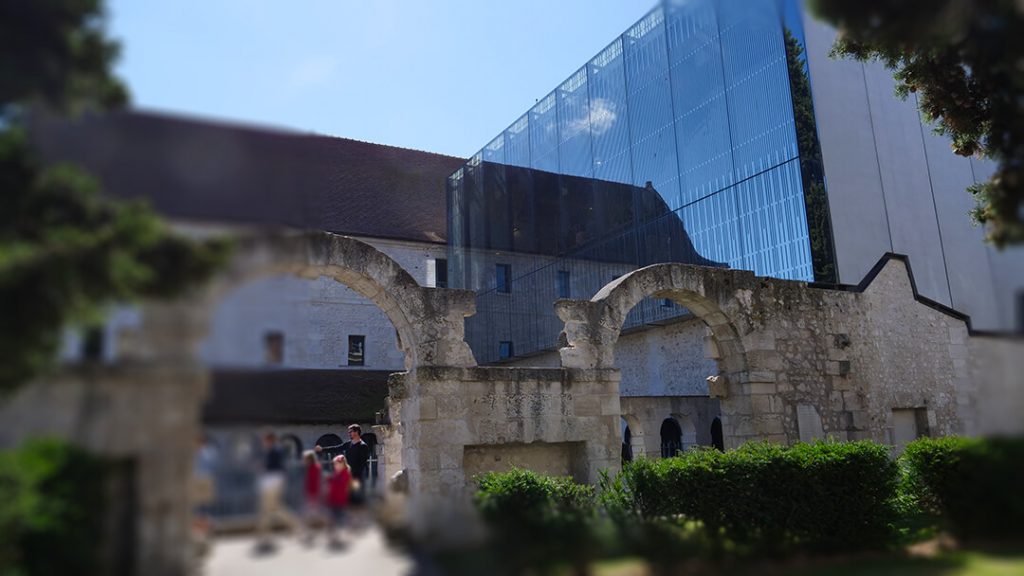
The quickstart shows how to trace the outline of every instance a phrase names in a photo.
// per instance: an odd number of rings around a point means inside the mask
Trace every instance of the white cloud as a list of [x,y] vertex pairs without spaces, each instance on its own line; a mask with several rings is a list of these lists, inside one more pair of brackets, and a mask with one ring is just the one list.
[[617,119],[616,106],[614,102],[604,98],[596,98],[591,103],[587,112],[569,122],[566,128],[566,133],[562,135],[563,139],[571,138],[589,129],[596,136],[602,135],[612,127]]

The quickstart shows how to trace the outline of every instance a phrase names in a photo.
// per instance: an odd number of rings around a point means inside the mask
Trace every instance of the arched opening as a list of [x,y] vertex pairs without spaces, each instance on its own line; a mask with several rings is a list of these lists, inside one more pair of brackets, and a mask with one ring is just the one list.
[[301,439],[297,436],[289,433],[290,434],[284,434],[281,438],[280,444],[285,453],[285,457],[290,460],[297,460],[302,458],[303,446]]
[[620,418],[621,424],[621,436],[622,440],[621,453],[622,464],[633,461],[632,440],[632,432],[625,418]]
[[711,427],[711,434],[712,446],[716,449],[724,452],[725,449],[723,431],[721,419],[719,417],[715,417],[712,422]]
[[661,445],[661,458],[675,457],[683,448],[682,439],[682,430],[675,418],[670,417],[663,420],[660,431]]
[[[735,288],[750,272],[710,269],[672,263],[652,265],[629,273],[608,283],[589,301],[558,300],[555,305],[556,311],[566,325],[560,339],[563,344],[559,351],[563,366],[569,368],[619,368],[615,358],[616,346],[632,311],[647,298],[668,300],[689,310],[710,331],[705,354],[716,362],[719,377],[712,383],[707,380],[706,372],[701,373],[700,383],[710,397],[720,397],[724,417],[728,418],[734,406],[729,395],[730,386],[749,381],[747,355],[738,329],[720,304],[727,299],[735,299]],[[720,419],[719,426],[722,446],[735,441],[727,422],[723,426]]]

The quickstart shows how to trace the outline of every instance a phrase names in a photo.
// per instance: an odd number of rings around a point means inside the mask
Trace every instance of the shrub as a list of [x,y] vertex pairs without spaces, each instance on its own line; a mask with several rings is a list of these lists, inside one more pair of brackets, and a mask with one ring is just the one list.
[[907,477],[906,487],[913,492],[908,497],[916,500],[923,509],[935,515],[957,536],[967,539],[1012,537],[1024,534],[1024,493],[1021,489],[1024,484],[1024,439],[996,438],[991,439],[947,437],[934,439],[925,438],[913,441],[900,459]]
[[0,452],[0,575],[95,574],[99,572],[97,552],[102,531],[104,468],[100,462],[83,451],[56,440],[33,440],[16,450]]
[[740,553],[783,553],[796,550],[823,552],[850,551],[881,547],[891,541],[895,516],[895,491],[898,475],[897,467],[888,456],[887,447],[867,442],[843,443],[822,442],[788,447],[754,442],[725,453],[709,450],[689,451],[675,458],[629,463],[601,497],[612,516],[626,517],[630,511],[645,520],[675,515],[696,523],[704,533],[704,538],[718,554],[728,550]]
[[514,469],[504,473],[489,473],[477,478],[480,487],[474,498],[475,505],[492,531],[498,556],[503,560],[503,567],[517,574],[530,567],[543,571],[560,562],[568,562],[582,571],[595,553],[594,541],[597,521],[593,487],[574,483],[570,478],[555,478],[543,476],[526,470]]

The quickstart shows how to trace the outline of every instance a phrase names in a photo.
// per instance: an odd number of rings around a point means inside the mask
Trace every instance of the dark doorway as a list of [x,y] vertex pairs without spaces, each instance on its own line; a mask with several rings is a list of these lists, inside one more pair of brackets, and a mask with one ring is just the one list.
[[667,458],[676,456],[682,448],[682,430],[678,422],[673,418],[669,417],[664,420],[661,426],[660,434],[661,438],[661,457]]
[[724,441],[721,421],[719,417],[715,417],[711,425],[711,435],[712,445],[718,450],[724,452]]
[[[344,442],[340,436],[330,433],[321,436],[316,440],[316,445],[323,447],[334,446],[341,446]],[[341,452],[340,448],[333,450],[323,450],[320,454],[320,458],[322,461],[329,462],[335,456],[342,453]]]
[[630,462],[633,460],[633,456],[631,444],[631,432],[629,426],[627,425],[624,430],[621,452],[622,463]]

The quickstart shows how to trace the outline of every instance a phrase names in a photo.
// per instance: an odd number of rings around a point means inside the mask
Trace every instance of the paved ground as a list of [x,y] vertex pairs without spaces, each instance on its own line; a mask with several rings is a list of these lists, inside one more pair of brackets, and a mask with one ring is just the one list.
[[294,537],[281,535],[276,539],[277,547],[273,553],[257,555],[254,551],[255,539],[251,536],[225,536],[216,539],[206,560],[202,575],[207,576],[277,576],[293,574],[304,576],[313,576],[347,574],[361,574],[379,576],[405,576],[413,572],[414,564],[412,559],[387,547],[383,534],[377,525],[371,525],[360,532],[346,534],[346,545],[340,549],[329,549],[323,535],[319,535],[312,546],[304,546]]

